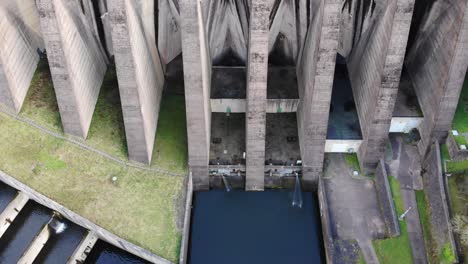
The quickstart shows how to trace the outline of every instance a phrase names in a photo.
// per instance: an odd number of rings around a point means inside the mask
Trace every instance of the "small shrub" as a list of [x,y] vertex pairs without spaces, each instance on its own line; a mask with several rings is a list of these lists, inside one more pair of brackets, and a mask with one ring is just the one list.
[[446,243],[443,247],[441,251],[440,258],[442,263],[448,263],[446,264],[453,263],[456,261],[456,260],[451,247],[449,243]]

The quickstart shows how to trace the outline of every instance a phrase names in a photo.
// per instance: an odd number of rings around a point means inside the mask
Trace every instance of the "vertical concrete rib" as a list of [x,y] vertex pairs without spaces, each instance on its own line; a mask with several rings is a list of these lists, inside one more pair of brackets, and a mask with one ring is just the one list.
[[112,26],[113,48],[115,59],[127,142],[130,159],[147,164],[151,162],[161,98],[164,82],[164,75],[155,42],[154,21],[154,16],[142,11],[150,8],[154,2],[146,1],[115,0],[108,2]]
[[248,50],[247,79],[246,124],[246,190],[264,190],[264,185],[265,142],[266,118],[267,81],[268,63],[269,18],[272,5],[271,0],[258,0],[251,3]]
[[107,66],[105,57],[99,48],[98,41],[93,34],[78,2],[71,0],[37,0],[40,17],[40,22],[43,34],[53,81],[63,126],[65,133],[86,138],[97,99]]
[[39,58],[37,49],[43,49],[43,43],[39,27],[39,18],[34,0],[29,0],[18,2],[18,0],[3,0],[0,4],[0,103],[18,112],[19,112],[23,103],[35,71]]
[[325,143],[327,133],[329,113],[335,66],[336,55],[340,33],[339,21],[341,2],[340,0],[317,0],[312,2],[311,21],[298,65],[297,70],[300,99],[297,115],[298,123],[298,129],[303,166],[303,181],[305,189],[311,189],[317,183],[318,177],[322,174],[324,157]]
[[417,32],[412,32],[416,37],[412,43],[406,59],[406,66],[411,79],[424,116],[424,120],[419,129],[421,137],[418,147],[421,154],[425,154],[434,139],[443,141],[447,135],[447,131],[451,129],[452,122],[462,87],[468,64],[468,4],[466,0],[452,0],[450,1],[436,1],[427,9],[421,22],[417,26]]
[[207,36],[205,28],[200,0],[180,0],[181,26],[181,36],[182,42],[185,96],[187,115],[187,128],[189,159],[189,169],[193,178],[193,185],[195,190],[209,189],[209,179],[208,170],[211,120],[210,97],[211,73],[211,62],[209,55],[207,44]]
[[372,23],[351,52],[348,66],[363,136],[363,142],[358,151],[359,159],[363,173],[367,174],[375,171],[379,161],[384,153],[386,144],[388,140],[388,134],[399,85],[400,79],[414,6],[414,0],[389,0],[385,6],[374,14],[376,18]]

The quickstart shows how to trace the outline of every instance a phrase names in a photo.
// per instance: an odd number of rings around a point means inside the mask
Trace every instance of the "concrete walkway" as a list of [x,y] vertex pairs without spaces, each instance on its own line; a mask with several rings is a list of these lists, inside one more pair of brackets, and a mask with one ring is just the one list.
[[[329,204],[331,228],[334,237],[340,240],[357,241],[363,255],[367,263],[379,263],[375,251],[373,247],[372,240],[383,238],[386,232],[386,228],[381,213],[373,180],[365,178],[358,178],[352,177],[352,173],[341,154],[330,154],[326,156],[329,160],[329,164],[325,174],[324,184]],[[340,252],[336,255],[342,255],[346,253]]]
[[403,202],[405,209],[412,208],[406,216],[407,229],[409,236],[413,259],[413,263],[417,264],[422,263],[427,263],[427,256],[419,214],[414,190],[418,189],[422,186],[420,178],[421,178],[420,171],[421,168],[420,157],[416,146],[405,144],[401,136],[391,136],[391,142],[393,147],[394,155],[393,160],[398,160],[397,165],[390,160],[390,174],[396,176],[400,183]]

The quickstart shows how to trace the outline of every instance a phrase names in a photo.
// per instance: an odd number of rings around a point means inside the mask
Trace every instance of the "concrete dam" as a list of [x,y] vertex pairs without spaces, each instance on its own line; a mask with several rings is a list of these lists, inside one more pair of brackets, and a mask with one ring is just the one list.
[[[14,113],[20,113],[36,69],[43,60],[49,67],[63,133],[86,141],[97,103],[108,69],[115,69],[118,83],[116,94],[120,99],[126,148],[129,160],[143,166],[150,164],[154,155],[161,106],[167,93],[183,95],[185,102],[186,129],[188,149],[188,173],[191,187],[189,208],[194,193],[194,223],[210,224],[204,213],[218,207],[217,200],[235,206],[255,196],[259,207],[269,207],[268,200],[275,200],[279,204],[291,198],[296,206],[299,193],[306,195],[304,211],[288,211],[290,203],[276,210],[296,216],[298,225],[310,220],[318,223],[325,189],[334,184],[322,182],[330,153],[354,153],[363,176],[380,175],[390,133],[416,133],[420,139],[414,152],[423,157],[429,153],[433,144],[444,141],[450,131],[468,67],[468,0],[0,0],[0,105]],[[278,188],[291,189],[294,197],[268,190],[264,195],[234,192],[227,194],[232,189],[259,191]],[[328,258],[319,242],[314,248],[319,262]],[[320,233],[329,231],[311,228],[314,242],[326,240]],[[41,223],[53,218],[50,211],[40,209]],[[190,258],[201,262],[204,256],[193,251]],[[203,225],[196,227],[191,235],[205,233]],[[227,192],[203,192],[214,188],[224,188]],[[85,231],[75,227],[81,238]],[[288,221],[278,218],[278,226]],[[191,241],[204,241],[198,236]],[[256,208],[247,208],[254,215]],[[308,261],[316,256],[306,255]],[[181,249],[183,255],[190,249]]]

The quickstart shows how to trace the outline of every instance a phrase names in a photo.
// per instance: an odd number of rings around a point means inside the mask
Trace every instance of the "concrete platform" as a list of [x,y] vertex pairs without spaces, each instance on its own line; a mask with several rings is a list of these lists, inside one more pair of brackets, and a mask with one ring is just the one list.
[[266,130],[265,163],[267,165],[295,165],[297,161],[301,159],[296,113],[280,113],[276,114],[267,114],[266,121]]
[[298,84],[296,71],[296,67],[292,66],[273,66],[269,65],[268,68],[267,94],[267,99],[299,99]]
[[230,165],[245,164],[245,160],[243,159],[243,155],[246,146],[245,139],[245,114],[241,113],[232,113],[228,115],[224,113],[212,113],[211,126],[210,155],[210,165]]

